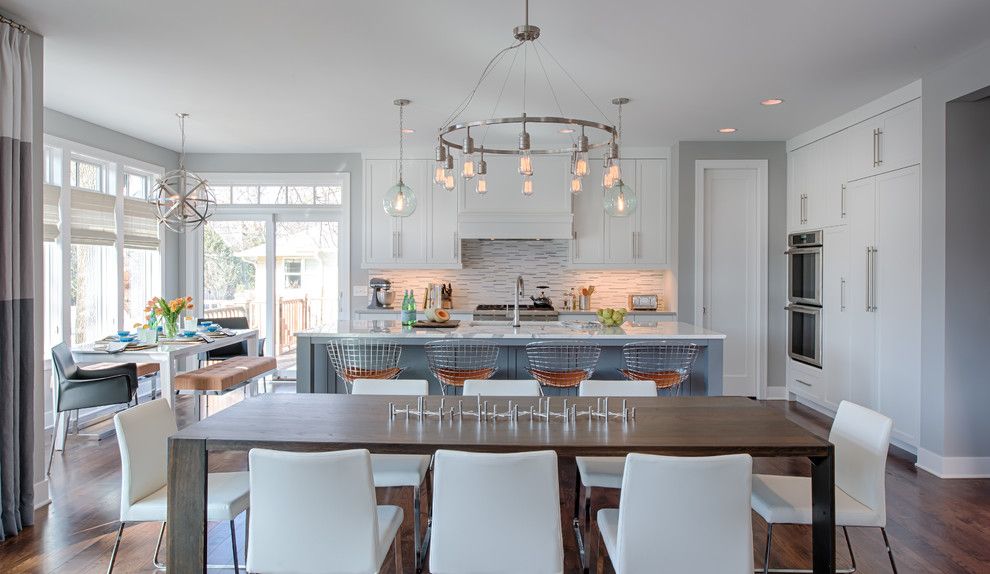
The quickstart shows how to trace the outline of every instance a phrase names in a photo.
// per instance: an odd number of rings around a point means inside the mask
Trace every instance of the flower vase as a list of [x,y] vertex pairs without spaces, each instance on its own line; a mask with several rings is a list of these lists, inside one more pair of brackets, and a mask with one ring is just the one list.
[[176,317],[171,319],[165,318],[162,319],[162,323],[163,333],[164,337],[170,339],[177,337],[179,330],[178,317]]

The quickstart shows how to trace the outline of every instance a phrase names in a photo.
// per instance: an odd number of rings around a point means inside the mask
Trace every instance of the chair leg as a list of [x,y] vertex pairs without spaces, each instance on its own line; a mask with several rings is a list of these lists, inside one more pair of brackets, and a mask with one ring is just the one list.
[[58,430],[61,422],[65,416],[64,412],[59,412],[56,416],[53,427],[52,436],[52,441],[51,450],[46,473],[46,477],[50,477],[54,454],[56,449]]
[[585,525],[586,529],[591,529],[591,522],[590,518],[591,512],[591,503],[592,491],[591,487],[585,487],[584,509],[585,511]]
[[229,521],[230,529],[232,550],[233,564],[235,574],[239,573],[238,555],[237,551],[236,538],[236,532],[234,519]]
[[163,522],[161,526],[157,541],[153,558],[153,563],[156,569],[161,570],[165,570],[166,568],[165,564],[159,561],[159,554],[165,531],[166,526],[166,522]]
[[244,543],[245,563],[246,565],[248,553],[249,547],[250,525],[250,507],[245,512],[245,538]]
[[764,574],[769,574],[771,550],[773,527],[774,526],[771,522],[769,525],[768,523],[767,539],[765,551],[764,566],[763,570]]
[[110,561],[107,572],[107,574],[111,574],[113,571],[115,561],[125,524],[124,522],[120,522],[117,532],[114,544],[111,552]]
[[851,568],[850,572],[856,572],[856,563],[850,539],[848,535],[848,530],[846,526],[843,526],[842,528],[848,551],[850,555],[851,563]]
[[395,563],[395,568],[396,574],[402,574],[404,570],[403,560],[401,548],[400,538],[397,534],[393,540],[393,548]]
[[413,487],[413,515],[414,555],[415,563],[418,567],[420,563],[421,527],[421,491],[419,486]]
[[605,551],[602,536],[600,530],[596,528],[593,534],[595,538],[595,568],[594,570],[596,574],[604,574],[605,558]]
[[897,574],[897,570],[893,554],[885,528],[886,527],[881,527],[881,532],[883,536],[884,541],[893,573]]

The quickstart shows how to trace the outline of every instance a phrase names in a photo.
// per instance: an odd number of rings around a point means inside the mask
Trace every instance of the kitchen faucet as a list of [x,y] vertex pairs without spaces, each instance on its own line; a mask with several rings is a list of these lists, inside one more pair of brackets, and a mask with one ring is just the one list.
[[514,298],[514,302],[513,327],[520,327],[520,297],[524,295],[524,283],[522,275],[519,275],[516,280],[516,284]]

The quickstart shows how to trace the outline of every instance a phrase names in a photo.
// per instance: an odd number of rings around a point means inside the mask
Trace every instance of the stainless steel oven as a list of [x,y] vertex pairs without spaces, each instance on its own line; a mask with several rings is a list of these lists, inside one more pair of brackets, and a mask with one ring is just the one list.
[[791,304],[786,307],[788,314],[788,327],[787,331],[788,345],[788,355],[794,360],[818,367],[822,367],[822,308],[813,306]]
[[788,238],[788,249],[786,253],[788,260],[788,299],[790,303],[803,305],[822,306],[823,266],[823,231],[817,231],[791,234]]

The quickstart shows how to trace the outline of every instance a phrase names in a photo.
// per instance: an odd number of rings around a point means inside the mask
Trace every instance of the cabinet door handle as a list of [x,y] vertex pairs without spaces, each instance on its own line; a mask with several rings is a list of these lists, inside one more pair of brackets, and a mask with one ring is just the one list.
[[846,202],[847,186],[842,183],[840,193],[840,214],[841,218],[845,218],[847,214],[846,207]]
[[872,252],[871,247],[867,246],[866,249],[866,286],[865,309],[868,313],[872,311],[871,301],[872,295]]
[[572,246],[573,256],[576,260],[579,256],[579,248],[577,240],[577,234],[576,230],[572,230]]
[[846,284],[846,280],[843,276],[840,279],[840,311],[845,311],[846,307],[845,298]]
[[879,165],[879,128],[875,128],[873,132],[873,166],[876,167]]
[[878,310],[877,299],[877,268],[876,259],[878,251],[876,247],[872,247],[871,265],[872,269],[871,285],[872,289],[871,300],[872,311],[875,312]]
[[877,128],[876,145],[876,166],[882,166],[883,162],[882,153],[882,146],[883,148],[882,139],[883,133],[882,128]]

